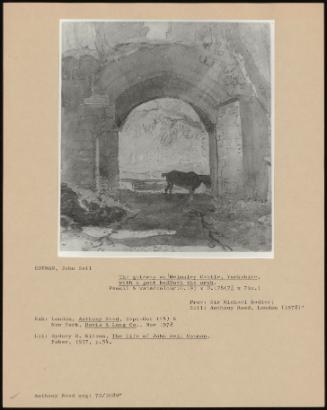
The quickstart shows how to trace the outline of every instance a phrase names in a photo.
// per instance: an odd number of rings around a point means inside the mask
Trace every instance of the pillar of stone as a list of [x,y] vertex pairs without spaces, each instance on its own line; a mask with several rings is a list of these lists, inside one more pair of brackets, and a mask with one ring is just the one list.
[[247,99],[244,98],[240,99],[240,113],[242,133],[243,150],[244,190],[247,199],[262,200],[266,200],[268,196],[268,187],[269,183],[265,158],[269,149],[270,130],[268,114],[255,97]]
[[267,178],[268,182],[267,193],[267,201],[271,203],[272,197],[272,186],[271,181],[272,177],[271,173],[272,173],[271,165],[271,161],[270,157],[265,157],[266,166]]
[[243,157],[241,125],[240,117],[239,102],[237,101],[232,101],[220,106],[217,113],[216,134],[218,158],[218,177],[219,195],[226,198],[233,198],[238,199],[243,197]]
[[218,170],[218,151],[216,133],[216,124],[211,127],[213,128],[208,131],[209,135],[209,163],[210,167],[211,185],[212,183],[211,188],[213,196],[217,198],[219,195],[220,191],[219,187]]
[[82,103],[75,111],[65,112],[63,109],[61,121],[62,128],[61,133],[61,181],[72,186],[89,189],[95,189],[95,141],[91,132],[90,121]]
[[118,161],[119,151],[118,153],[119,145],[119,140],[118,129],[116,125],[114,107],[113,105],[108,105],[105,110],[105,115],[106,127],[105,132],[101,134],[100,139],[100,176],[102,188],[114,193],[117,189],[119,184],[119,165]]
[[93,95],[91,97],[84,99],[84,103],[82,107],[83,115],[83,120],[89,133],[89,146],[92,147],[92,158],[90,158],[90,163],[93,169],[92,172],[89,170],[93,177],[93,182],[92,186],[94,190],[109,192],[117,189],[119,168],[118,167],[118,131],[115,122],[115,110],[114,106],[109,100],[107,96]]

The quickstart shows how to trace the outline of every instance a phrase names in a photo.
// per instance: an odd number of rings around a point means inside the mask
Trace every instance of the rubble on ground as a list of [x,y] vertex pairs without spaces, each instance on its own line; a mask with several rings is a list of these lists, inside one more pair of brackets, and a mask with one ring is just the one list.
[[114,200],[109,200],[111,199],[104,196],[100,197],[91,191],[75,191],[65,183],[61,183],[61,201],[60,205],[61,211],[61,225],[64,227],[76,227],[76,224],[80,226],[86,226],[90,225],[95,226],[106,226],[122,220],[129,212],[121,206],[116,205]]

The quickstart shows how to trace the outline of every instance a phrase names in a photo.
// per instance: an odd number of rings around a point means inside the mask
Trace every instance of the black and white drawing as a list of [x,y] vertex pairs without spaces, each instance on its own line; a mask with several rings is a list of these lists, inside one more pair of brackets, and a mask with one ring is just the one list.
[[59,256],[102,256],[237,257],[273,257],[273,40],[273,21],[155,21],[61,20],[60,25],[60,93],[60,201]]

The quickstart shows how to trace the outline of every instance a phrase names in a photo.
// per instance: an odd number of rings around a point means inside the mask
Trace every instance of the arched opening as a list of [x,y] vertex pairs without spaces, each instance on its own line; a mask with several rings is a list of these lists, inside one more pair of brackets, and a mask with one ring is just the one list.
[[[151,25],[148,38],[143,29],[130,36],[129,24],[123,24],[120,32],[109,24],[100,23],[95,51],[81,46],[63,55],[61,131],[62,135],[62,180],[78,191],[90,190],[100,211],[95,223],[103,225],[103,215],[106,211],[110,217],[120,211],[121,219],[113,224],[108,243],[103,247],[114,251],[117,244],[121,250],[159,250],[161,245],[166,252],[189,246],[192,251],[219,246],[221,250],[266,248],[271,242],[271,231],[265,224],[269,219],[271,202],[269,181],[271,157],[270,73],[262,69],[260,61],[265,59],[260,37],[237,26],[220,29],[218,24],[207,42],[200,26],[205,23],[188,25],[189,30],[185,31],[184,23],[175,22],[171,26],[171,31],[157,31],[157,22]],[[201,176],[201,184],[210,173],[211,189],[197,186],[192,201],[192,192],[174,185],[172,196],[166,176],[161,175],[173,170],[196,172],[195,178]],[[87,214],[87,224],[94,211],[92,203]],[[102,37],[104,27],[110,29],[106,37]],[[242,224],[250,219],[251,225]],[[267,198],[268,204],[260,203]],[[64,185],[63,194],[68,190]]]
[[[175,170],[210,175],[209,154],[209,135],[199,116],[191,106],[179,99],[171,98],[158,98],[139,105],[129,113],[119,131],[119,165],[120,189],[127,189],[135,191],[163,192],[166,184],[165,178],[161,174]],[[207,189],[203,183],[197,190],[198,193],[206,193]],[[173,191],[182,193],[188,191],[184,188],[176,186]]]

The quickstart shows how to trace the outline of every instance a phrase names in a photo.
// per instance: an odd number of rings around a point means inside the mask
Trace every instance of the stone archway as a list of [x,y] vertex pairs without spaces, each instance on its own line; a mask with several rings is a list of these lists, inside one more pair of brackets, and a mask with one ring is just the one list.
[[[118,188],[118,129],[134,107],[153,99],[167,97],[180,99],[191,105],[197,113],[208,131],[210,142],[210,172],[213,183],[213,194],[217,196],[225,194],[219,176],[219,138],[223,138],[221,131],[224,118],[220,113],[229,104],[238,102],[242,145],[242,182],[237,185],[237,196],[266,199],[268,187],[265,163],[269,138],[269,122],[267,114],[244,77],[242,70],[232,59],[230,55],[221,56],[210,59],[203,57],[203,52],[197,45],[193,46],[166,42],[124,44],[118,47],[104,65],[96,67],[91,77],[91,91],[74,110],[63,111],[62,136],[63,156],[70,155],[70,169],[63,169],[64,179],[94,189],[101,187],[114,191]],[[70,86],[75,86],[72,80]]]

